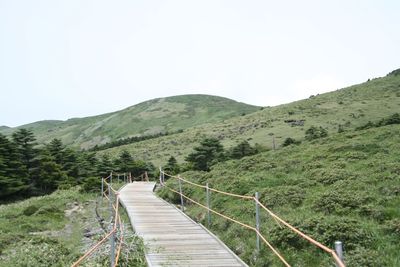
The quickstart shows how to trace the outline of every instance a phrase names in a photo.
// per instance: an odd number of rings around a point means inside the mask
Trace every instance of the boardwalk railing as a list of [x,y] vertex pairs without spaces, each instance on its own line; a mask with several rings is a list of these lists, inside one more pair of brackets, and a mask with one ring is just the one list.
[[[261,232],[260,227],[259,212],[260,208],[267,212],[279,225],[283,225],[295,233],[300,237],[329,254],[333,259],[338,267],[346,267],[342,260],[338,255],[343,256],[340,250],[341,246],[337,246],[337,253],[333,250],[322,244],[285,221],[274,213],[259,201],[259,196],[257,192],[255,196],[241,195],[222,191],[209,187],[208,183],[205,185],[198,184],[185,179],[179,176],[172,175],[167,173],[160,168],[160,184],[164,187],[180,196],[181,204],[181,209],[183,210],[184,203],[183,198],[207,210],[207,221],[210,226],[210,212],[223,218],[255,232],[257,239],[257,249],[259,252],[260,246],[260,240],[262,240],[280,260],[285,266],[290,266],[288,262],[284,258],[271,244]],[[256,227],[254,227],[210,208],[210,192],[214,192],[220,194],[244,200],[249,200],[254,201],[256,209]],[[182,190],[182,182],[205,190],[206,194],[206,205],[200,203],[184,194]],[[168,186],[165,182],[165,176],[178,180],[179,191]]]
[[109,203],[110,214],[111,220],[111,228],[107,234],[105,234],[103,238],[94,245],[82,256],[71,266],[74,267],[78,266],[94,252],[100,248],[108,239],[110,243],[110,266],[113,267],[117,266],[121,251],[122,245],[124,242],[123,238],[124,236],[124,227],[120,217],[119,210],[119,192],[112,187],[113,181],[117,180],[117,182],[130,183],[135,180],[144,181],[150,181],[146,172],[141,175],[137,177],[133,177],[130,173],[113,174],[112,171],[109,176],[101,179],[101,198],[103,201],[103,197],[107,199]]

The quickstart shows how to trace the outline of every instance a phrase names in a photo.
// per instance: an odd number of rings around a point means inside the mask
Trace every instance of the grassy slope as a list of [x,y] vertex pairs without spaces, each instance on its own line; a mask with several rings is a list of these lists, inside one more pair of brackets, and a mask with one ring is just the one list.
[[[53,138],[60,138],[66,144],[87,148],[116,139],[137,135],[157,133],[163,131],[175,131],[186,128],[205,123],[213,123],[228,118],[250,113],[260,108],[224,98],[215,96],[203,95],[185,95],[171,97],[155,99],[138,104],[120,111],[102,115],[84,118],[76,118],[65,121],[43,121],[25,125],[18,127],[32,129],[37,138],[40,143],[47,142]],[[10,134],[15,128],[0,129],[0,132]]]
[[[68,190],[59,190],[50,195],[39,197],[35,197],[19,202],[6,205],[0,205],[0,267],[19,266],[69,266],[91,247],[99,241],[104,234],[100,227],[95,215],[95,205],[98,195],[82,193],[75,187]],[[125,227],[124,241],[133,249],[128,251],[124,248],[121,254],[120,266],[146,266],[145,262],[142,242],[133,232],[124,209],[120,209]],[[109,266],[109,247],[103,245],[91,257],[83,262],[82,266]],[[107,228],[109,214],[109,208],[106,200],[98,209],[100,215],[104,220]],[[93,236],[84,238],[84,232],[94,232]]]
[[[212,187],[239,194],[253,195],[257,190],[261,195],[261,201],[279,215],[326,245],[332,248],[334,240],[340,240],[344,242],[347,266],[400,266],[400,164],[400,125],[394,125],[360,131],[351,131],[334,134],[326,138],[267,152],[238,160],[225,162],[214,167],[210,173],[190,172],[181,175],[201,184],[209,182]],[[302,241],[286,230],[280,228],[266,213],[262,211],[262,231],[271,243],[278,248],[293,266],[330,266],[330,257]],[[212,229],[237,253],[247,262],[254,266],[282,266],[264,245],[261,255],[255,260],[254,250],[255,234],[214,216]],[[254,226],[254,203],[240,201],[213,193],[211,207]],[[183,191],[205,204],[204,191],[195,190],[188,184]],[[204,210],[191,206],[188,211],[195,218],[204,224],[206,216]],[[179,199],[166,191],[163,195],[179,204]],[[177,188],[176,181],[169,183]]]
[[[157,165],[165,163],[169,156],[174,155],[180,162],[204,136],[214,136],[220,138],[226,148],[244,139],[270,147],[272,143],[272,134],[274,134],[278,146],[288,137],[302,139],[306,129],[313,125],[322,126],[332,133],[337,132],[339,125],[343,125],[344,129],[351,129],[364,124],[369,120],[377,120],[395,112],[400,109],[400,75],[390,75],[385,77],[374,79],[368,82],[332,92],[319,95],[312,98],[274,107],[269,107],[254,113],[225,120],[215,123],[204,124],[187,129],[182,133],[109,149],[102,152],[116,156],[123,148],[133,152],[137,157],[152,161]],[[292,126],[284,121],[289,119],[298,120],[305,120],[304,126]]]

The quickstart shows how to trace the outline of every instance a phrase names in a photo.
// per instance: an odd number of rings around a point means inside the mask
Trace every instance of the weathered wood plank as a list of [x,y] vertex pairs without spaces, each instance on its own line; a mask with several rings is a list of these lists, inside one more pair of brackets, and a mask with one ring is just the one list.
[[149,266],[210,266],[230,267],[247,265],[243,262],[218,239],[201,226],[195,222],[171,205],[156,196],[153,192],[156,183],[148,182],[132,182],[120,190],[120,201],[127,211],[134,229],[144,240],[147,247],[146,258]]

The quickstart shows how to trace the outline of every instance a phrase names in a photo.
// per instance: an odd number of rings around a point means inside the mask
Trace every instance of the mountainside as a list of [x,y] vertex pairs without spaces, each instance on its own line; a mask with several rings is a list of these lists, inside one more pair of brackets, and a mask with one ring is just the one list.
[[141,135],[149,135],[168,132],[174,132],[205,123],[213,123],[221,120],[254,112],[260,108],[221,97],[206,95],[184,95],[171,97],[160,98],[144,102],[119,111],[91,117],[70,119],[66,121],[41,121],[13,128],[4,127],[0,128],[0,133],[9,134],[15,130],[21,128],[31,129],[37,138],[39,143],[44,143],[49,141],[54,138],[60,138],[65,144],[86,149],[99,144],[103,144],[117,139]]
[[311,98],[273,107],[268,107],[256,112],[243,116],[235,117],[218,122],[200,125],[187,129],[180,133],[105,150],[99,153],[108,153],[115,156],[125,149],[134,152],[136,157],[153,161],[157,166],[164,163],[171,155],[182,161],[185,157],[200,140],[206,136],[216,137],[221,140],[225,147],[229,147],[238,143],[242,140],[247,140],[253,144],[257,143],[272,150],[274,140],[277,148],[281,146],[285,139],[289,137],[298,140],[304,139],[306,130],[312,126],[320,126],[326,129],[329,134],[353,129],[368,122],[381,119],[400,110],[400,75],[393,72],[385,77],[373,79],[367,82],[332,92],[310,97]]
[[[299,145],[292,145],[280,149],[217,164],[208,172],[190,171],[179,175],[201,185],[208,183],[212,188],[241,195],[254,196],[255,192],[259,192],[261,202],[279,216],[326,246],[332,247],[335,241],[340,240],[344,243],[345,262],[347,267],[370,266],[400,266],[400,178],[400,124],[332,134],[328,137],[304,142]],[[261,215],[261,231],[270,243],[281,252],[282,256],[293,266],[334,266],[332,258],[288,230],[262,210]],[[263,246],[261,253],[256,259],[254,255],[255,233],[212,214],[212,230],[218,234],[226,244],[251,266],[284,266],[267,246]],[[211,207],[237,220],[251,225],[255,225],[254,202],[211,192]],[[197,188],[184,182],[183,193],[202,204],[206,204],[204,188]],[[188,203],[185,210],[196,220],[207,225],[206,211],[202,208]],[[176,204],[180,203],[180,197],[163,188],[161,195]],[[169,179],[167,185],[179,191],[177,179]]]

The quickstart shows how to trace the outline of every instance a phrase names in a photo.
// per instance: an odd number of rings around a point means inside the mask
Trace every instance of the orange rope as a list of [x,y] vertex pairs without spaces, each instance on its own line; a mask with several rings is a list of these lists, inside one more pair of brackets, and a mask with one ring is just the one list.
[[70,267],[75,267],[79,265],[81,261],[85,259],[87,257],[103,243],[110,235],[114,233],[116,229],[112,229],[104,238],[95,245],[81,257]]
[[315,240],[309,236],[305,234],[288,223],[275,214],[263,205],[260,201],[255,198],[255,201],[265,210],[274,218],[299,235],[303,238],[307,240],[311,243],[329,253],[333,255],[333,257],[338,265],[341,267],[345,267],[345,265],[344,264],[333,250],[325,246],[319,242]]
[[226,192],[211,188],[209,188],[209,190],[215,192],[230,196],[231,196],[244,199],[254,199],[254,197],[253,196],[241,195]]
[[[210,209],[204,205],[198,202],[175,190],[167,186],[166,187],[171,191],[183,196],[186,199],[204,208],[209,211],[222,217],[228,220],[238,224],[248,229],[255,231],[257,235],[262,236],[259,231],[255,228],[251,226],[236,220],[232,218],[218,212],[212,209]],[[286,266],[290,267],[290,266],[277,250],[273,248],[271,244],[263,237],[262,238],[262,239],[271,249]]]
[[117,250],[117,254],[115,260],[115,265],[113,266],[117,266],[120,254],[123,241],[123,224],[121,223],[121,219],[119,215],[118,216],[119,225],[120,233],[120,240],[119,245]]
[[[342,261],[333,250],[327,247],[305,234],[288,223],[275,214],[259,201],[259,200],[252,196],[242,195],[226,192],[215,189],[209,187],[208,189],[211,191],[230,196],[245,199],[250,199],[254,200],[258,204],[266,211],[267,211],[269,215],[273,217],[273,218],[277,223],[280,227],[279,221],[281,223],[296,233],[301,237],[305,239],[314,245],[322,249],[326,252],[332,255],[339,267],[346,267]],[[248,228],[246,224],[246,226],[242,223],[235,220],[229,217],[219,213],[193,200],[183,194],[181,195],[196,204],[218,215],[241,225]],[[163,170],[162,173],[174,178],[181,180],[190,184],[203,188],[207,188],[206,186],[200,185],[189,181],[178,176],[171,175],[166,173]],[[180,193],[165,185],[168,189],[180,195]],[[249,226],[251,230],[258,231],[253,227]],[[272,249],[272,245],[271,247],[268,243],[267,245]],[[261,238],[261,233],[256,233],[259,234]],[[266,240],[263,241],[266,242]]]
[[[115,202],[116,200],[116,204],[112,203],[112,207],[115,212],[114,215],[115,221],[113,227],[109,233],[104,236],[104,238],[97,243],[89,250],[74,263],[71,267],[77,267],[83,260],[89,256],[108,238],[114,233],[117,231],[117,222],[119,222],[120,236],[121,234],[120,241],[117,251],[117,254],[115,258],[115,262],[114,267],[118,265],[118,262],[123,241],[123,226],[121,222],[121,219],[119,215],[119,192],[113,188],[110,184],[105,181],[110,178],[112,174],[109,175],[109,176],[103,179],[104,183],[115,193],[116,197]],[[105,193],[109,190],[106,189],[106,190],[102,192],[102,194],[109,202],[110,200],[109,196]]]

